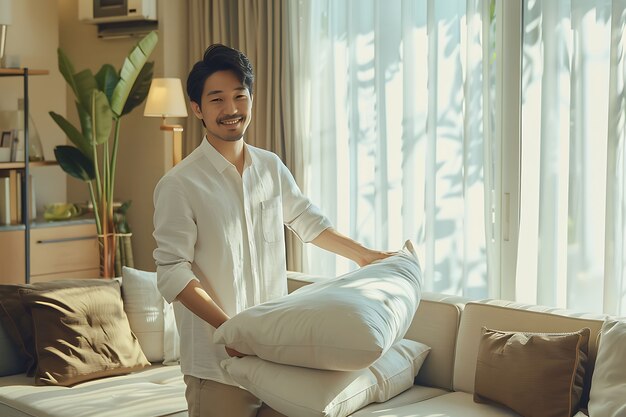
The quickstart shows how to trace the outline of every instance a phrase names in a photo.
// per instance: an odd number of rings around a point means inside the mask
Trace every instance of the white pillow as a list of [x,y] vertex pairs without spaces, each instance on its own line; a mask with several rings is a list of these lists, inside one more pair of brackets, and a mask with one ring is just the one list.
[[123,266],[122,273],[122,293],[124,305],[131,329],[137,338],[146,358],[151,362],[162,362],[167,365],[178,363],[180,357],[179,344],[179,337],[176,325],[172,306],[166,302],[158,290],[156,283],[156,273],[143,271]]
[[626,415],[626,321],[606,320],[603,324],[591,387],[588,409],[591,417],[617,417]]
[[344,417],[373,402],[384,402],[411,387],[415,377],[431,348],[413,340],[401,340],[387,351],[385,355],[368,368],[350,372],[320,370],[277,364],[253,356],[227,359],[221,362],[221,367],[238,383],[275,410],[287,416],[310,417],[321,416]]
[[319,369],[349,371],[366,368],[379,358],[396,342],[403,338],[411,323],[421,297],[422,276],[420,267],[411,243],[407,241],[403,250],[397,255],[377,262],[337,278],[312,284],[301,288],[291,294],[248,309],[232,317],[219,327],[214,334],[214,342],[228,346],[240,352],[274,362]]

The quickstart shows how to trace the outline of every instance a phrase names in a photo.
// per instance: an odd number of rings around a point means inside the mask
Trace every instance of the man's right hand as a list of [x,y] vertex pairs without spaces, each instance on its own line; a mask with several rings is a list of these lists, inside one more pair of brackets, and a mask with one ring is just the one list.
[[241,353],[231,348],[225,346],[225,349],[227,353],[230,357],[243,357],[248,355],[246,355]]

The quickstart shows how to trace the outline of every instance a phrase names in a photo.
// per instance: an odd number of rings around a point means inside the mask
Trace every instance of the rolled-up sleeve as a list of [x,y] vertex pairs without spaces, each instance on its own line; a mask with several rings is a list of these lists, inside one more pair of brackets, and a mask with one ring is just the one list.
[[332,227],[332,224],[328,218],[322,214],[321,210],[311,202],[308,198],[303,195],[290,172],[284,164],[279,160],[280,177],[281,185],[284,223],[289,229],[293,231],[300,240],[307,243],[313,240],[326,229]]
[[194,250],[197,237],[197,228],[192,209],[177,178],[172,176],[164,176],[157,185],[154,194],[154,236],[157,246],[153,253],[157,269],[157,287],[167,302],[172,302],[191,280],[197,279],[192,271],[191,264],[194,259]]

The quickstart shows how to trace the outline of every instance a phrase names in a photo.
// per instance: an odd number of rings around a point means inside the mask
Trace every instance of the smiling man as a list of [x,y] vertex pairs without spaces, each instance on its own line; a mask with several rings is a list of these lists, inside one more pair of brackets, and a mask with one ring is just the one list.
[[223,45],[212,45],[205,51],[203,59],[195,64],[187,79],[187,91],[194,114],[204,124],[206,135],[199,147],[165,175],[155,189],[154,235],[158,248],[154,251],[159,289],[168,302],[173,302],[181,343],[181,367],[187,387],[186,394],[190,417],[230,416],[235,417],[280,416],[248,392],[240,388],[220,367],[220,362],[230,356],[240,356],[239,352],[213,343],[213,332],[230,317],[252,306],[285,295],[287,291],[284,225],[302,240],[351,259],[362,266],[392,254],[369,249],[335,231],[326,217],[301,193],[289,171],[275,154],[246,144],[243,138],[252,116],[254,74],[250,62],[243,53]]

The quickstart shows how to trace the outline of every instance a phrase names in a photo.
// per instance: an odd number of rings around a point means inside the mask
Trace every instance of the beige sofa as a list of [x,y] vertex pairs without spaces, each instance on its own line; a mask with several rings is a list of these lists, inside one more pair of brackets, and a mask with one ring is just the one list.
[[[591,331],[590,344],[590,360],[594,363],[597,350],[597,337],[603,322],[603,317],[569,313],[535,306],[527,306],[496,300],[473,302],[460,298],[428,293],[424,293],[421,303],[406,337],[423,343],[433,348],[416,379],[416,385],[385,403],[372,404],[354,413],[353,417],[423,417],[427,416],[448,417],[476,417],[517,416],[514,412],[499,406],[474,403],[473,398],[475,368],[482,325],[502,330],[534,332],[572,332],[587,326]],[[171,416],[182,417],[187,415],[182,377],[178,366],[154,366],[141,372],[87,382],[73,387],[33,386],[33,380],[21,374],[0,378],[0,416],[7,417],[35,416],[39,417],[150,416]],[[319,279],[296,273],[289,273],[289,287],[290,291]]]

